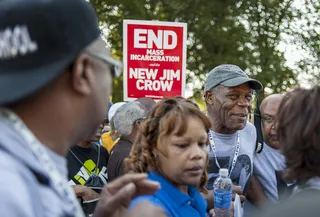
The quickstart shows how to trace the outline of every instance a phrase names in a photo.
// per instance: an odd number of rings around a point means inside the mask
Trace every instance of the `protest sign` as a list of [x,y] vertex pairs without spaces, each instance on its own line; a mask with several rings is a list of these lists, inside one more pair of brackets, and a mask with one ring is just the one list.
[[131,101],[143,97],[149,97],[155,100],[160,100],[165,97],[180,96],[184,96],[186,75],[186,47],[187,27],[186,23],[151,21],[124,20],[123,31],[123,48],[124,70],[124,101]]

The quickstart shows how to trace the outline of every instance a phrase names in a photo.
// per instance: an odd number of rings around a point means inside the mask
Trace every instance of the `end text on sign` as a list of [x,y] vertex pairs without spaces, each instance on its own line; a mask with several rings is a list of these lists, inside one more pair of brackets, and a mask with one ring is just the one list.
[[177,44],[177,35],[174,31],[168,30],[157,30],[157,33],[153,30],[148,29],[134,29],[134,48],[138,48],[159,49],[172,49],[176,48]]

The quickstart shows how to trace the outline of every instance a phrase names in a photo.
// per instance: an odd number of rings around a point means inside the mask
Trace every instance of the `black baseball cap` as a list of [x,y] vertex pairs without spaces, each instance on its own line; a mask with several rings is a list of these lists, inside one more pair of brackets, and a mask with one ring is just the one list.
[[229,64],[224,64],[216,67],[210,71],[206,79],[204,92],[206,92],[210,90],[220,84],[221,84],[228,87],[233,87],[238,86],[245,83],[248,83],[249,87],[254,90],[262,90],[263,88],[262,84],[258,81],[254,79],[248,77],[241,68],[235,65]]
[[18,101],[32,94],[52,81],[66,69],[87,46],[99,38],[100,34],[96,13],[89,3],[84,0],[0,0],[0,105],[3,105]]

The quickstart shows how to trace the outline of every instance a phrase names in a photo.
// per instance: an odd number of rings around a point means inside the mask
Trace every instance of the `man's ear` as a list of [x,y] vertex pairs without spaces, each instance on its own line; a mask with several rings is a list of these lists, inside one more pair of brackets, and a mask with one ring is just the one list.
[[139,128],[142,126],[143,122],[143,120],[137,120],[136,123]]
[[206,103],[210,105],[213,105],[215,102],[215,95],[211,92],[213,91],[207,91],[204,96],[205,100]]
[[85,54],[80,54],[74,62],[73,65],[71,72],[71,85],[74,90],[78,93],[86,96],[91,94],[93,85],[94,85],[94,76],[93,63],[89,55]]

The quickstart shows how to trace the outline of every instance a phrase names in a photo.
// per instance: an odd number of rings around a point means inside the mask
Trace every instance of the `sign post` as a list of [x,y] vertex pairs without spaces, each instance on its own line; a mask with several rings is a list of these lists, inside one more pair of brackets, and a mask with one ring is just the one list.
[[131,101],[143,97],[148,97],[157,100],[167,97],[180,96],[184,96],[186,77],[186,53],[187,23],[152,21],[128,20],[123,20],[123,44],[124,78],[124,101]]

